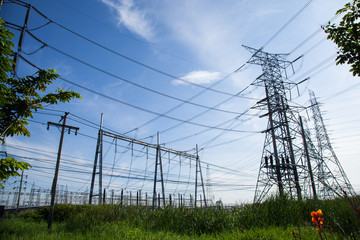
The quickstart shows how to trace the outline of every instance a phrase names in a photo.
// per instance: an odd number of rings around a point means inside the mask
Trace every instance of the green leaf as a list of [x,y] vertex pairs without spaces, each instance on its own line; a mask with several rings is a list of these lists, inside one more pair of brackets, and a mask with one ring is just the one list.
[[[54,69],[40,70],[34,75],[21,78],[12,78],[12,67],[14,63],[12,59],[14,53],[12,49],[14,46],[12,42],[14,35],[7,29],[3,26],[4,22],[0,17],[0,130],[1,134],[0,141],[4,142],[5,137],[10,137],[16,135],[30,136],[30,132],[27,128],[29,119],[33,117],[32,111],[43,108],[42,104],[57,104],[60,102],[68,102],[72,99],[77,98],[81,98],[80,94],[72,91],[63,91],[59,89],[54,93],[46,91],[48,87],[59,76]],[[10,157],[0,160],[0,180],[6,179],[10,176],[14,176],[19,175],[18,171],[27,169],[31,166],[27,163],[16,160]]]

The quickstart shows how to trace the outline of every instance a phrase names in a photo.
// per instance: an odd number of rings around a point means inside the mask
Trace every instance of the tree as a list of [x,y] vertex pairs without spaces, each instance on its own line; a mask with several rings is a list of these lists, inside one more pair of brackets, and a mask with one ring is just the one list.
[[[35,75],[18,78],[12,77],[13,65],[15,64],[12,59],[14,55],[12,39],[14,36],[10,31],[3,26],[4,21],[0,18],[0,133],[1,131],[0,141],[4,143],[6,137],[16,135],[30,136],[29,130],[25,127],[29,125],[28,119],[33,117],[33,112],[43,108],[43,104],[48,104],[52,105],[61,102],[68,102],[74,98],[81,98],[80,94],[72,91],[64,91],[59,87],[55,93],[46,93],[47,88],[59,75],[55,73],[55,70],[39,70]],[[11,157],[0,159],[0,181],[6,180],[11,176],[19,176],[18,171],[28,169],[32,166],[25,162],[19,161]],[[0,183],[1,188],[5,186]]]
[[345,4],[345,6],[337,11],[335,15],[345,14],[339,24],[337,25],[329,23],[324,29],[328,36],[327,38],[332,40],[335,44],[336,43],[339,49],[337,59],[336,57],[337,65],[346,63],[352,65],[350,70],[354,76],[360,76],[360,24],[359,20],[360,14],[360,0],[353,0],[353,2]]

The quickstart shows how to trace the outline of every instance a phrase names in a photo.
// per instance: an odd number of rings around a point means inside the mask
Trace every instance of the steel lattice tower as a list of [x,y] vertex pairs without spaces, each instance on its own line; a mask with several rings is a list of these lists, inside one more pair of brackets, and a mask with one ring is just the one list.
[[307,147],[308,142],[311,142],[308,136],[305,132],[302,126],[302,122],[296,111],[289,106],[286,95],[295,84],[286,80],[286,69],[292,66],[292,62],[285,60],[287,54],[272,54],[249,47],[244,47],[253,54],[248,63],[261,65],[263,73],[251,84],[257,86],[261,86],[265,88],[266,97],[256,103],[255,108],[269,111],[260,117],[268,116],[268,125],[265,131],[265,139],[254,200],[255,202],[262,201],[269,192],[276,187],[280,196],[287,195],[291,197],[299,199],[306,198],[316,195],[313,177],[309,173],[311,170],[310,155],[314,155],[312,149]]
[[318,179],[318,196],[323,199],[330,198],[337,196],[341,196],[345,194],[349,195],[353,195],[355,194],[354,190],[341,165],[331,145],[323,119],[321,113],[317,100],[313,91],[309,90],[312,114],[314,122],[316,136],[319,155],[319,160],[314,168],[314,174]]

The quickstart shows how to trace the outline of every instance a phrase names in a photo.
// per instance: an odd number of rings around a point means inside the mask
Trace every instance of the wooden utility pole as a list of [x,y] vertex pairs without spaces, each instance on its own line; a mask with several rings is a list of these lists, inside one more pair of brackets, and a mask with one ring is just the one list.
[[77,135],[77,130],[78,132],[79,128],[71,126],[67,126],[66,123],[66,118],[69,113],[70,112],[66,112],[64,116],[60,119],[64,122],[62,124],[50,122],[48,122],[48,131],[51,124],[62,128],[58,152],[56,165],[54,177],[51,192],[51,200],[49,216],[48,223],[48,229],[51,230],[52,223],[54,210],[54,205],[56,193],[57,180],[58,176],[60,162],[63,140],[65,129],[66,127],[68,130],[69,135],[71,130],[71,129],[75,130],[75,135]]

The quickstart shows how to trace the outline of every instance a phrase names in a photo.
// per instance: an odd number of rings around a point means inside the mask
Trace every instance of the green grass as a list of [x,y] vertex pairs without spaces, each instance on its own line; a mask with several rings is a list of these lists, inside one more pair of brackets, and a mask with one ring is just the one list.
[[[226,231],[216,234],[187,235],[174,233],[167,231],[151,231],[141,228],[130,226],[129,224],[118,222],[119,223],[112,222],[104,223],[93,227],[84,232],[80,231],[67,231],[67,230],[63,223],[54,223],[50,234],[47,230],[47,224],[45,221],[35,222],[17,218],[6,220],[2,220],[0,228],[0,239],[6,239],[10,240],[21,239],[28,240],[35,239],[39,240],[44,239],[48,240],[53,239],[85,239],[122,239],[126,240],[135,239],[178,239],[182,240],[193,239],[263,239],[271,240],[293,239],[292,231],[298,231],[297,228],[289,227],[285,228],[281,227],[255,228],[241,231],[237,229],[234,231]],[[319,239],[317,231],[311,227],[301,227],[301,233],[302,239]],[[339,234],[334,235],[334,239],[345,239]]]
[[193,209],[185,208],[167,208],[154,211],[146,207],[135,206],[123,207],[116,205],[90,206],[55,205],[53,229],[50,234],[47,230],[48,207],[44,207],[35,211],[31,210],[19,213],[16,217],[10,216],[0,221],[0,239],[294,239],[292,232],[298,232],[299,227],[302,239],[319,239],[318,233],[312,224],[310,212],[322,209],[324,216],[324,227],[329,239],[360,239],[360,226],[359,217],[356,206],[360,206],[358,199],[353,199],[353,206],[349,204],[349,199],[340,199],[320,201],[313,200],[297,201],[284,198],[273,197],[260,204],[249,204],[229,210],[222,208]]

